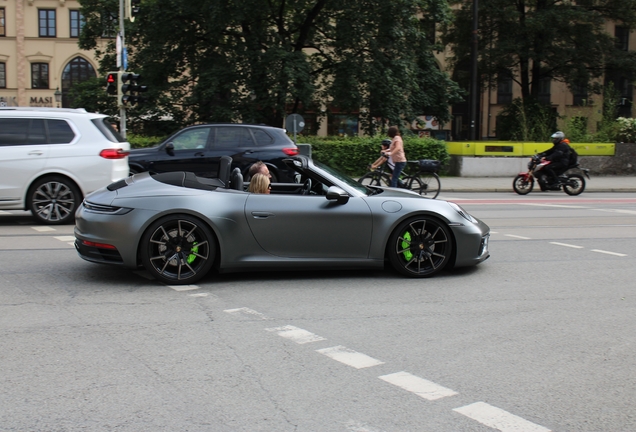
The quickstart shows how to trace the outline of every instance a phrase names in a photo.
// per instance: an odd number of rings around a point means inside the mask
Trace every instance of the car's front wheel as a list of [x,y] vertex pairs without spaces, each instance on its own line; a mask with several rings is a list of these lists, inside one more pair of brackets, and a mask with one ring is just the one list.
[[158,220],[149,227],[142,237],[140,248],[142,262],[147,271],[159,280],[167,284],[180,285],[194,283],[206,275],[213,265],[217,248],[217,242],[212,232],[206,225],[196,218],[186,215],[169,215]]
[[412,277],[426,277],[431,276],[443,269],[449,261],[453,252],[453,244],[449,228],[442,222],[435,218],[427,216],[418,216],[407,220],[400,224],[390,237],[388,248],[388,254],[391,263],[396,270],[404,275]]
[[54,225],[58,225],[73,222],[76,209],[82,200],[82,194],[76,185],[68,179],[62,177],[54,176],[41,179],[34,183],[29,190],[27,198],[27,205],[35,218],[40,223]]

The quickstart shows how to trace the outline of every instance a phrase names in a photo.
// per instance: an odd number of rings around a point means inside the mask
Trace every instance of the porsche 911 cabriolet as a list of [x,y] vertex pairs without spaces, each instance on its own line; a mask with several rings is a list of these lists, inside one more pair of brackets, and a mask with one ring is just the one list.
[[363,185],[327,166],[304,156],[294,156],[284,161],[296,173],[294,183],[271,183],[271,194],[248,193],[240,170],[230,171],[231,157],[222,157],[218,178],[202,178],[188,172],[171,172],[158,174],[140,173],[114,183],[87,196],[76,214],[75,246],[81,258],[92,262],[118,265],[133,269],[143,266],[153,277],[167,284],[190,284],[205,276],[213,267],[219,272],[259,270],[341,269],[382,268],[389,262],[400,274],[410,277],[430,277],[445,268],[477,265],[488,258],[489,227],[453,202],[429,199],[407,190]]

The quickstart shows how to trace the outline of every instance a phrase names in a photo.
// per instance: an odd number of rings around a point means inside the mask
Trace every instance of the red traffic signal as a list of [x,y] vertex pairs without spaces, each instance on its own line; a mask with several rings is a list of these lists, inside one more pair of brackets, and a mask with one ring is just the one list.
[[108,94],[112,95],[116,95],[117,93],[117,73],[108,73],[106,79],[107,85],[106,90]]

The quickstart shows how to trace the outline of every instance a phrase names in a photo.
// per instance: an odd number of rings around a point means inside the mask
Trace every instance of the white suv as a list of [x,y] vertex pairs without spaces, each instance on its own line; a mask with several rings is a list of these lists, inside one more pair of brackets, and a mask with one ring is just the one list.
[[128,157],[130,146],[112,126],[105,115],[87,112],[83,109],[35,108],[0,108],[0,210],[30,210],[39,222],[47,224],[62,224],[72,222],[77,208],[87,194],[129,175]]

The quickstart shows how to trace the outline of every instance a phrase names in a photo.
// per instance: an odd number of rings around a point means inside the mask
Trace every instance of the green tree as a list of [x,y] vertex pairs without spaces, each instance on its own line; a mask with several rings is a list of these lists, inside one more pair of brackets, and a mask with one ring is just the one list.
[[[287,113],[332,106],[344,113],[361,111],[366,132],[374,134],[378,120],[395,124],[422,114],[435,115],[443,122],[450,120],[449,104],[460,99],[459,89],[435,63],[432,49],[437,48],[426,37],[431,22],[445,22],[452,16],[445,0],[364,0],[348,2],[329,0],[145,0],[134,23],[126,23],[126,43],[130,54],[129,69],[142,74],[151,102],[143,107],[146,115],[158,117],[167,115],[183,125],[198,122],[239,120],[281,126]],[[86,22],[80,40],[82,49],[95,49],[98,37],[108,32],[118,12],[118,0],[80,0]],[[113,43],[100,53],[102,73],[114,67]],[[425,20],[417,19],[423,13]]]
[[[636,23],[636,0],[479,0],[479,69],[483,84],[493,86],[498,77],[512,77],[521,87],[522,98],[537,97],[539,93],[539,84],[544,78],[564,82],[571,88],[585,88],[590,92],[601,93],[600,85],[594,84],[594,79],[603,75],[608,68],[633,80],[636,67],[636,54],[617,48],[613,35],[607,33],[605,26],[607,19],[632,29]],[[446,28],[444,40],[452,46],[454,65],[469,56],[471,39],[472,1],[454,0],[454,4],[458,6],[454,23]]]

